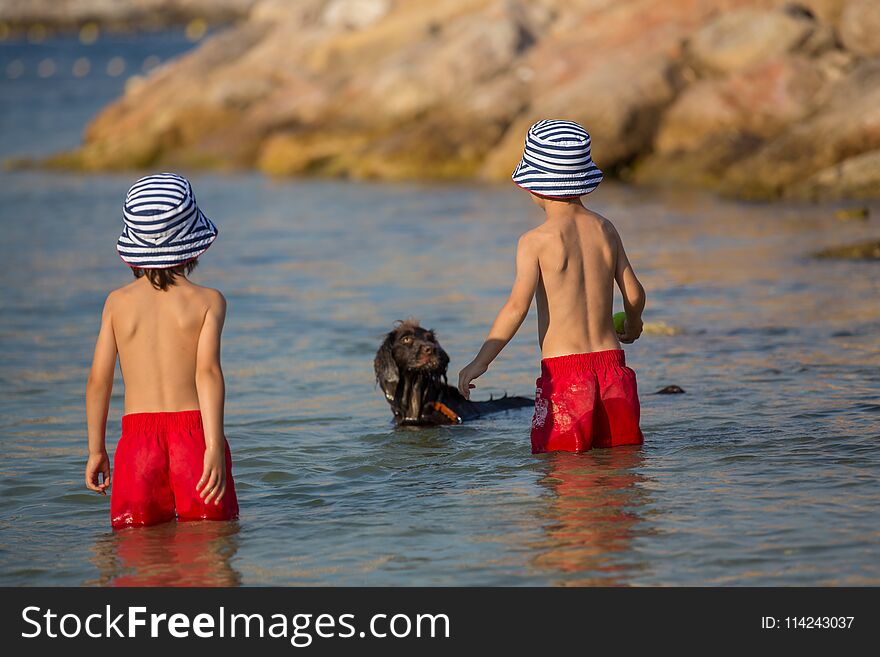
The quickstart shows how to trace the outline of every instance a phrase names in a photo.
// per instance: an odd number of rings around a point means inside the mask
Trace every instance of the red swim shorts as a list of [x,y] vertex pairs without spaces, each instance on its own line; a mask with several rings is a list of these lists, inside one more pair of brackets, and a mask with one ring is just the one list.
[[532,453],[555,451],[583,452],[595,447],[608,447],[643,444],[643,436],[639,427],[640,406],[638,397],[635,372],[626,366],[624,352],[620,349],[555,357],[541,360],[541,377],[537,379],[535,407],[531,433]]
[[231,469],[231,457],[228,444],[225,445],[226,491],[219,505],[202,502],[196,487],[203,471],[205,441],[200,410],[188,411],[127,414],[122,417],[122,435],[116,448],[111,493],[111,521],[114,528],[149,525],[165,522],[176,517],[181,520],[231,520],[238,516],[238,506]]

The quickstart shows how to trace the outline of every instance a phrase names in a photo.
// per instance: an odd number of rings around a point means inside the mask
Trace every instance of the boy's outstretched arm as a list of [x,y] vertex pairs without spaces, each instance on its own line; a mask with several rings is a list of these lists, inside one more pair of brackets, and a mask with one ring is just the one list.
[[92,365],[86,387],[86,406],[89,456],[85,472],[85,482],[88,489],[106,495],[106,491],[110,484],[110,464],[106,449],[105,440],[106,424],[117,356],[117,346],[111,320],[111,298],[108,296],[103,309],[101,324],[95,348]]
[[220,360],[221,334],[226,314],[226,302],[222,294],[216,292],[206,313],[199,339],[197,350],[196,375],[196,385],[204,432],[206,447],[203,466],[203,472],[196,488],[205,503],[215,502],[218,506],[224,495],[226,483],[224,417],[225,385]]
[[625,252],[621,238],[618,233],[617,238],[618,249],[615,279],[622,295],[626,316],[624,333],[617,336],[620,342],[630,344],[640,337],[643,329],[642,315],[646,301],[645,290],[636,276]]
[[476,357],[460,371],[458,387],[465,398],[469,398],[471,388],[475,387],[471,382],[486,372],[489,366],[515,334],[526,317],[537,286],[540,270],[534,238],[528,234],[521,237],[517,246],[516,261],[516,277],[509,298],[499,312],[487,337]]

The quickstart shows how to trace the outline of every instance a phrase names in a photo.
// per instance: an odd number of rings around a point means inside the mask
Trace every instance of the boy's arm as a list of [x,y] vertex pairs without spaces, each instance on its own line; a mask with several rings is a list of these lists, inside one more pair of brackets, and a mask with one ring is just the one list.
[[[92,365],[86,387],[86,406],[89,455],[85,473],[85,482],[88,489],[106,495],[106,490],[110,484],[110,465],[105,444],[106,425],[117,355],[117,346],[112,325],[110,296],[107,297],[102,314],[101,324],[95,348]],[[99,482],[99,475],[103,475],[103,480]]]
[[524,234],[519,240],[516,257],[516,277],[508,299],[498,314],[488,335],[479,352],[472,362],[463,368],[459,375],[459,389],[465,398],[469,398],[470,389],[476,387],[470,382],[487,371],[489,366],[515,334],[526,317],[537,286],[540,270],[534,238]]
[[617,259],[615,279],[622,294],[626,316],[624,333],[618,335],[619,341],[628,344],[634,342],[641,335],[643,328],[642,315],[646,301],[645,290],[636,276],[625,252],[621,238],[617,233]]
[[225,492],[225,449],[224,416],[225,385],[220,362],[221,335],[226,313],[226,301],[218,291],[209,305],[200,334],[197,350],[196,375],[196,385],[204,432],[206,447],[203,466],[203,472],[196,488],[204,502],[219,504]]

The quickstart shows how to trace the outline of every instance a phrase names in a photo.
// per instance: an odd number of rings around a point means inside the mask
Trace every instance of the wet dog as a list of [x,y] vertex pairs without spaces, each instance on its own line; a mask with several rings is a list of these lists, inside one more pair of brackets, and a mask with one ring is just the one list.
[[534,400],[517,396],[506,396],[486,401],[472,401],[465,399],[457,388],[447,384],[447,372],[449,357],[439,344],[433,331],[422,328],[416,320],[409,319],[396,324],[394,329],[387,334],[375,357],[374,368],[377,381],[393,411],[395,422],[399,425],[425,425],[454,424],[491,413],[534,405]]

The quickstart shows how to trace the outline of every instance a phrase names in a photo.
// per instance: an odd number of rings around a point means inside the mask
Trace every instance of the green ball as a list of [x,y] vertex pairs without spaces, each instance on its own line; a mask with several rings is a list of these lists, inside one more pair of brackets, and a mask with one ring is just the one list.
[[618,312],[613,315],[613,322],[615,330],[618,334],[622,334],[625,332],[625,328],[626,312]]

